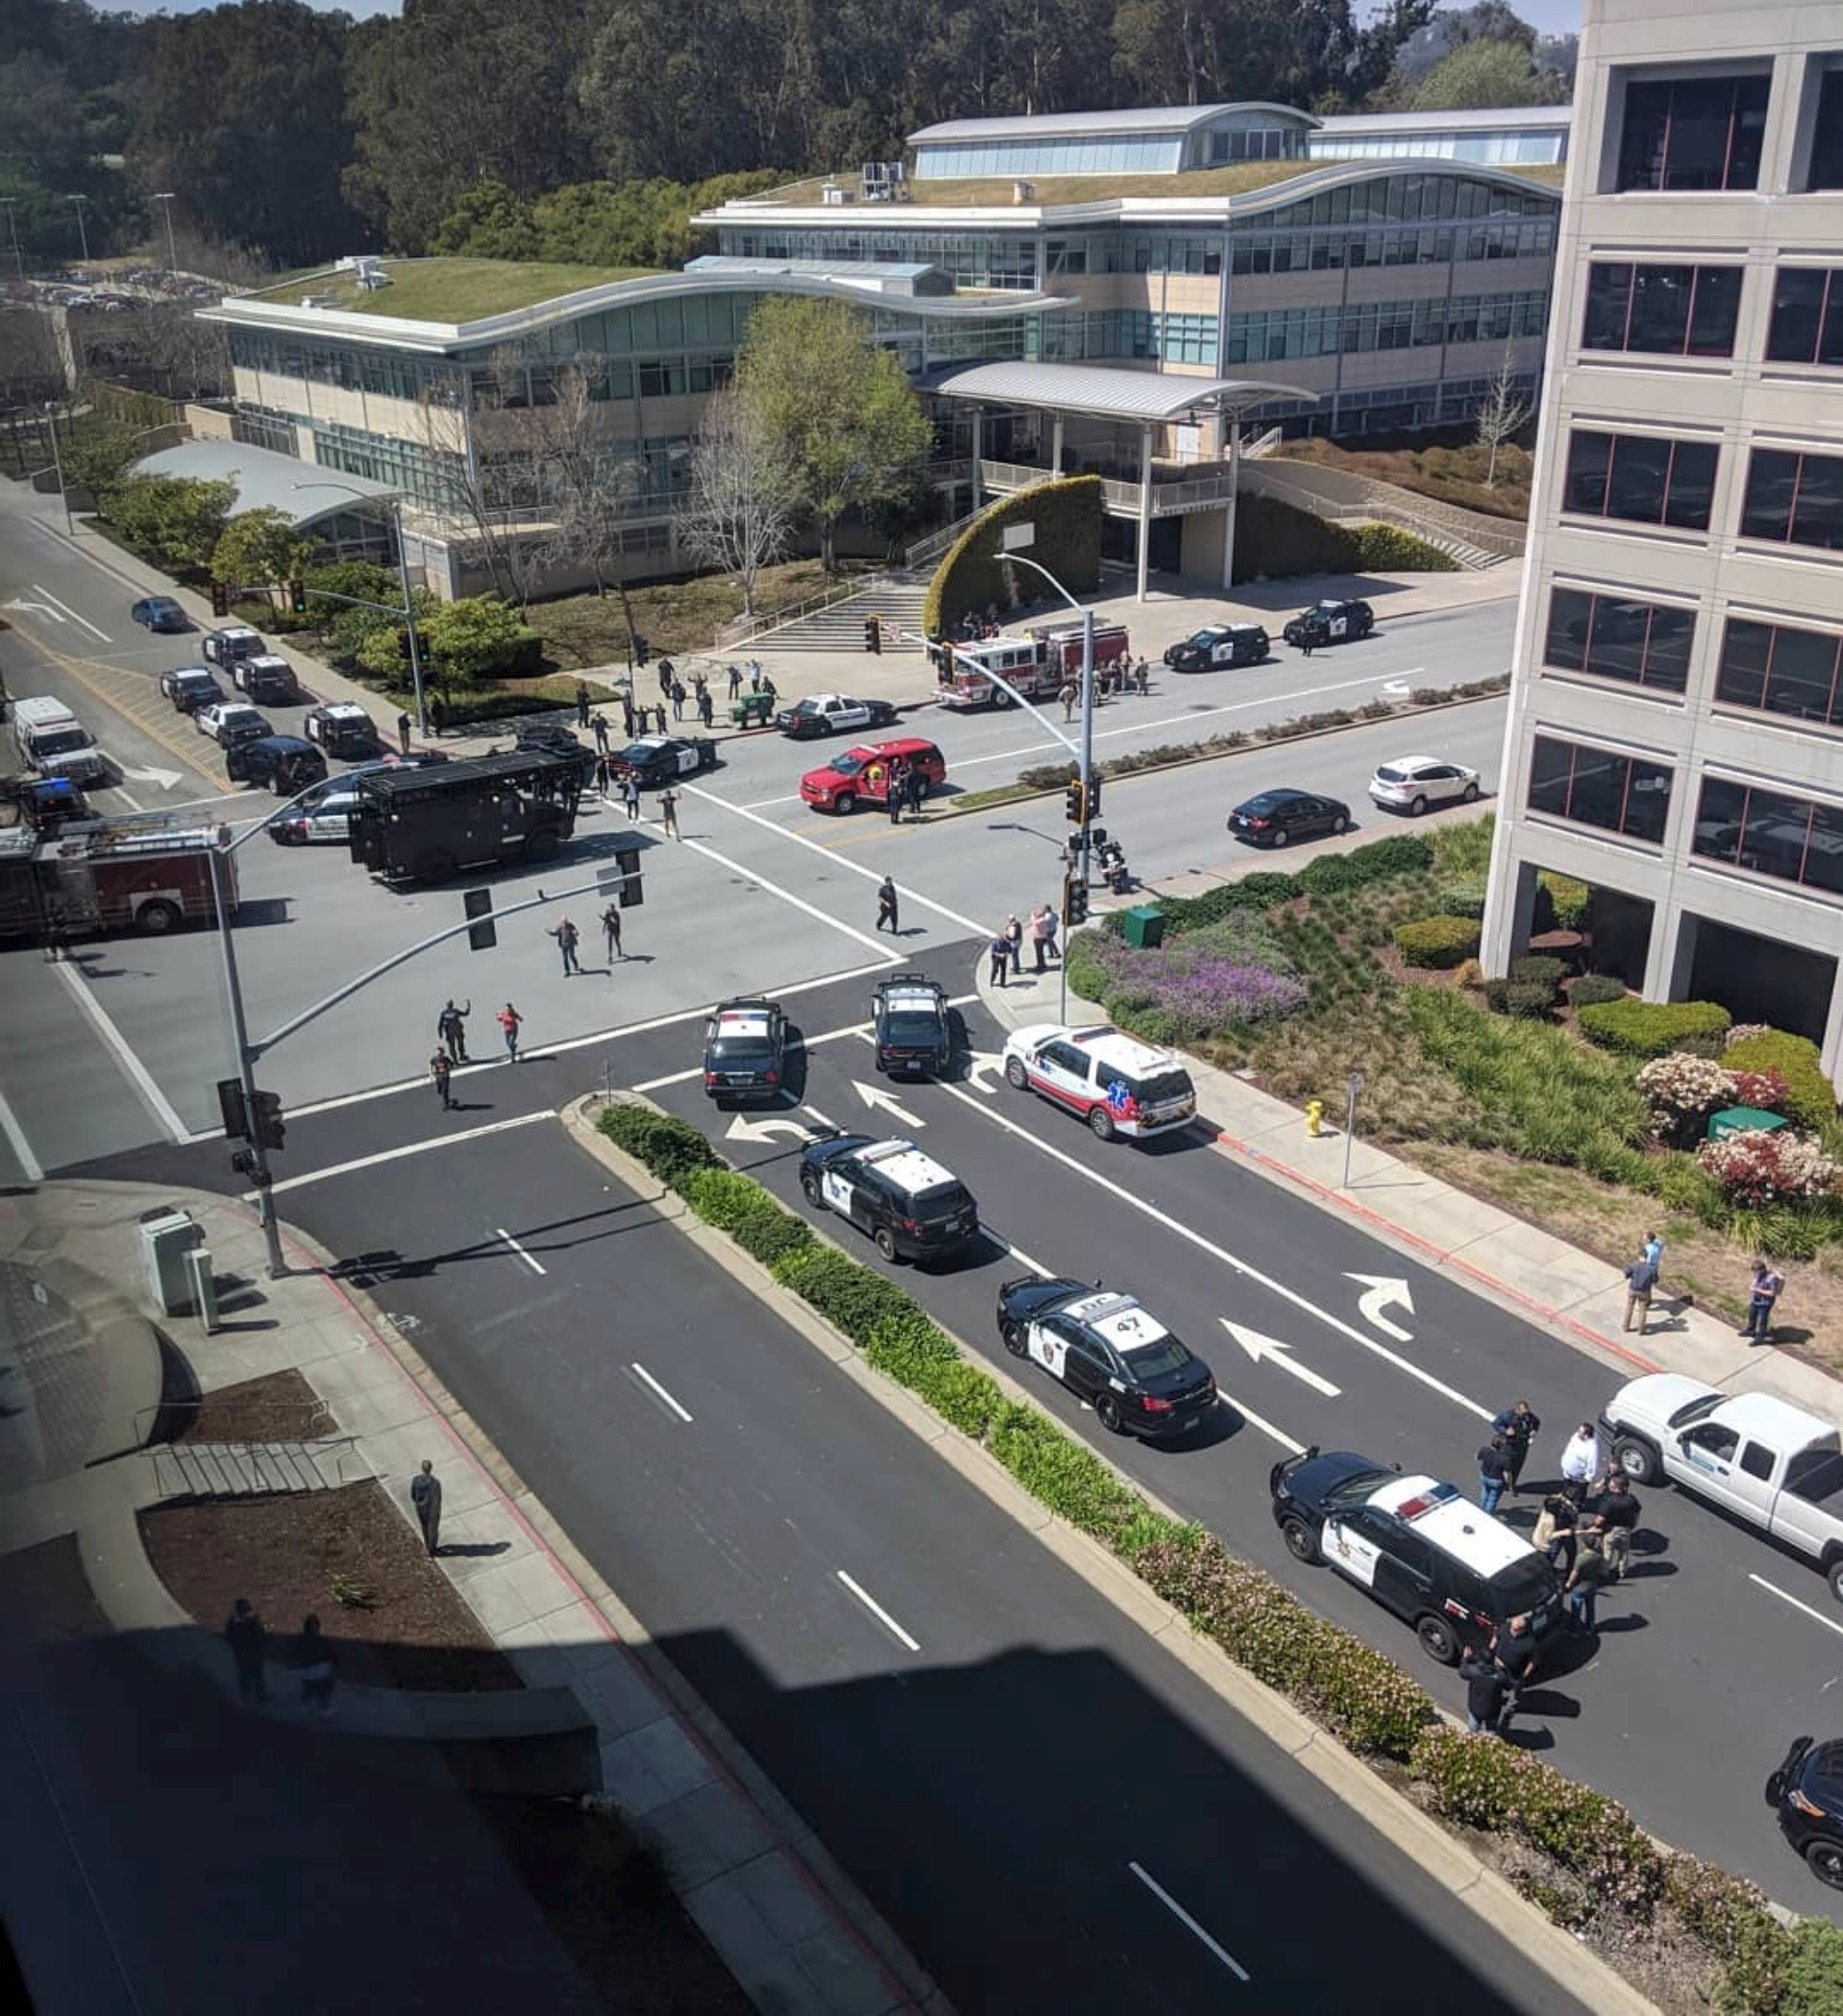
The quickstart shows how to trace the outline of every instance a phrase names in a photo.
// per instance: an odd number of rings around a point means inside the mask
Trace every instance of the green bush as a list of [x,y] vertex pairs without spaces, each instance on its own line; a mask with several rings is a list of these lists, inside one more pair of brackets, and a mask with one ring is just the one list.
[[1068,1435],[1048,1416],[1028,1406],[1005,1405],[990,1427],[987,1444],[991,1452],[1032,1496],[1084,1532],[1110,1544],[1144,1508],[1143,1502],[1097,1455]]
[[1459,917],[1433,917],[1397,926],[1392,935],[1395,948],[1407,965],[1428,969],[1450,969],[1478,954],[1481,941],[1480,923],[1475,920]]
[[1679,1854],[1666,1858],[1664,1897],[1692,1933],[1723,1963],[1723,1978],[1716,2006],[1747,2016],[1775,2016],[1782,2010],[1786,1972],[1793,1955],[1793,1937],[1771,1913],[1765,1896],[1754,1884],[1690,1856]]
[[1631,999],[1598,1003],[1582,1010],[1578,1019],[1582,1034],[1597,1045],[1631,1056],[1649,1058],[1663,1055],[1697,1039],[1720,1038],[1732,1020],[1727,1010],[1712,1002],[1656,1003]]
[[1504,983],[1504,1011],[1513,1017],[1532,1020],[1547,1019],[1554,1006],[1558,991],[1550,981],[1512,979]]
[[1388,524],[1368,524],[1354,528],[1358,550],[1358,572],[1393,571],[1438,572],[1460,572],[1460,563],[1455,557],[1414,534]]
[[1511,960],[1508,975],[1512,982],[1547,987],[1552,1000],[1568,970],[1567,963],[1560,958],[1544,954],[1527,954]]
[[1302,889],[1315,896],[1326,896],[1362,887],[1367,879],[1352,854],[1326,854],[1314,859],[1299,873],[1298,880]]
[[929,1368],[920,1393],[949,1424],[975,1440],[983,1442],[993,1424],[1008,1404],[994,1379],[978,1368],[957,1358],[953,1363]]
[[1439,914],[1451,917],[1483,920],[1487,898],[1487,885],[1483,877],[1450,877],[1436,884],[1435,897]]
[[1591,900],[1591,889],[1585,882],[1550,872],[1542,872],[1537,878],[1538,888],[1547,897],[1547,906],[1555,927],[1562,930],[1577,931],[1585,927]]
[[925,592],[921,621],[925,636],[942,636],[968,612],[981,613],[994,602],[1002,610],[1014,607],[1013,579],[1017,580],[1022,602],[1039,601],[1041,578],[1028,570],[1005,570],[1001,540],[1006,527],[1028,523],[1036,529],[1031,554],[1077,595],[1098,585],[1104,495],[1101,479],[1091,475],[1047,479],[998,501],[982,513],[951,546],[940,563]]
[[[1264,911],[1292,900],[1304,892],[1300,878],[1283,871],[1257,871],[1193,897],[1161,897],[1160,906],[1167,915],[1167,938],[1212,925],[1247,910]],[[1121,913],[1113,913],[1116,923],[1123,921]]]
[[1389,526],[1367,524],[1345,528],[1278,501],[1243,491],[1236,516],[1235,573],[1238,579],[1316,574],[1352,574],[1382,570],[1436,572],[1457,571],[1458,563],[1450,555],[1414,535]]
[[911,1296],[879,1274],[818,1241],[784,1253],[773,1266],[774,1275],[861,1347],[883,1319],[923,1315]]
[[1364,883],[1372,883],[1411,873],[1427,872],[1435,866],[1436,852],[1433,843],[1415,834],[1393,834],[1355,848],[1342,858],[1361,869]]
[[1437,869],[1442,875],[1485,878],[1488,873],[1495,825],[1495,813],[1487,812],[1478,819],[1442,825],[1434,835],[1432,840]]
[[958,1362],[958,1352],[951,1340],[919,1310],[886,1314],[873,1321],[862,1348],[867,1362],[919,1391],[936,1367]]
[[617,1102],[605,1108],[598,1119],[598,1128],[612,1142],[643,1162],[650,1171],[672,1189],[682,1191],[688,1179],[698,1171],[721,1168],[720,1159],[701,1133],[689,1123],[646,1107]]
[[1106,1005],[1108,1020],[1118,1028],[1147,1044],[1163,1047],[1173,1047],[1185,1039],[1186,1031],[1180,1020],[1169,1011],[1152,1002],[1138,1002],[1116,1008],[1112,999]]
[[1804,1919],[1792,1930],[1790,1959],[1785,1971],[1783,1991],[1778,2016],[1835,2016],[1843,2007],[1843,1930],[1825,1920]]
[[1788,1088],[1784,1110],[1789,1118],[1807,1129],[1819,1130],[1834,1122],[1838,1112],[1835,1089],[1822,1071],[1817,1045],[1806,1039],[1778,1030],[1744,1038],[1721,1051],[1719,1060],[1732,1070],[1772,1070],[1778,1072]]
[[1092,947],[1084,948],[1083,940],[1088,934],[1081,934],[1070,941],[1065,955],[1065,971],[1069,991],[1084,1000],[1093,1001],[1100,999],[1111,983],[1111,975],[1094,956]]
[[1578,977],[1568,989],[1569,1003],[1576,1009],[1626,999],[1627,992],[1624,983],[1614,976],[1590,973]]
[[783,1253],[814,1243],[815,1235],[805,1221],[781,1208],[762,1186],[751,1179],[725,1169],[701,1168],[691,1172],[680,1188],[696,1216],[731,1235],[752,1257],[771,1266]]

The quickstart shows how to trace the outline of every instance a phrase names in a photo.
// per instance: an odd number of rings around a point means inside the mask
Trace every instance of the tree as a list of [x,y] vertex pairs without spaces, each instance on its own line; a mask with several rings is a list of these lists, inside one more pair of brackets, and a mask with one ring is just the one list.
[[139,453],[136,430],[125,425],[107,425],[77,430],[61,445],[65,480],[72,490],[88,494],[105,516],[113,520],[113,496],[126,479]]
[[227,526],[237,491],[231,481],[209,481],[160,476],[142,476],[121,482],[110,496],[107,516],[132,546],[170,573],[187,574],[206,568]]
[[515,612],[494,597],[472,597],[436,604],[418,623],[419,641],[446,689],[450,680],[466,687],[507,670],[522,645],[525,631]]
[[214,580],[241,593],[259,588],[272,597],[275,586],[303,575],[314,556],[317,542],[302,535],[286,513],[277,507],[261,507],[241,512],[231,518],[212,552],[209,566]]
[[1499,451],[1524,427],[1533,409],[1519,389],[1512,347],[1507,343],[1498,369],[1475,414],[1478,445],[1489,451],[1486,485],[1494,488]]
[[753,314],[736,370],[736,392],[747,418],[789,467],[795,496],[816,524],[823,565],[833,570],[837,521],[849,509],[870,507],[903,491],[931,444],[932,429],[894,353],[874,344],[868,319],[849,305],[830,300],[781,298],[765,301]]
[[1535,70],[1528,50],[1518,42],[1473,40],[1453,51],[1430,71],[1413,94],[1413,109],[1421,111],[1488,110],[1514,106],[1539,106],[1566,102],[1568,86],[1555,73]]
[[734,390],[714,396],[707,406],[692,453],[688,492],[676,516],[681,544],[695,558],[734,575],[743,591],[745,615],[753,617],[755,585],[761,570],[786,554],[799,508],[793,473],[783,451]]
[[41,404],[61,397],[64,391],[63,367],[49,317],[34,306],[22,305],[15,307],[0,307],[0,408]]

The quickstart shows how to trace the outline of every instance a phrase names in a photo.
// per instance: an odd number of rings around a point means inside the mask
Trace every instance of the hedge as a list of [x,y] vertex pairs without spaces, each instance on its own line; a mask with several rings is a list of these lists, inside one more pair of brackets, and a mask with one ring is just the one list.
[[1615,976],[1590,973],[1577,978],[1568,989],[1569,1003],[1577,1010],[1587,1007],[1624,999],[1628,996],[1625,984]]
[[1482,927],[1477,920],[1460,917],[1435,916],[1397,926],[1393,934],[1394,947],[1408,966],[1430,969],[1451,969],[1479,954]]
[[1236,512],[1235,575],[1239,580],[1314,574],[1353,574],[1375,570],[1438,572],[1459,571],[1454,557],[1413,534],[1389,526],[1369,523],[1352,528],[1333,524],[1285,503],[1243,490]]
[[1487,898],[1487,885],[1483,877],[1459,876],[1443,880],[1437,885],[1435,896],[1439,915],[1483,920]]
[[1713,1002],[1653,1003],[1632,998],[1592,1004],[1581,1010],[1577,1020],[1583,1036],[1599,1046],[1640,1058],[1659,1057],[1695,1040],[1720,1038],[1732,1021],[1728,1010]]
[[1591,902],[1591,889],[1586,883],[1553,872],[1542,872],[1537,878],[1538,889],[1547,900],[1546,907],[1556,928],[1577,932],[1585,927]]
[[1806,1038],[1775,1030],[1743,1038],[1724,1048],[1719,1061],[1730,1070],[1773,1070],[1782,1078],[1788,1091],[1783,1111],[1799,1125],[1815,1131],[1831,1124],[1837,1117],[1836,1090],[1821,1069],[1817,1045]]
[[1002,537],[1005,528],[1027,523],[1035,528],[1030,556],[1049,571],[1074,595],[1098,587],[1105,488],[1099,477],[1078,476],[1048,479],[995,503],[947,550],[931,579],[923,599],[922,625],[926,637],[943,636],[968,613],[982,614],[992,603],[1006,611],[1021,601],[1038,602],[1048,592],[1030,569],[1007,571],[1003,564]]

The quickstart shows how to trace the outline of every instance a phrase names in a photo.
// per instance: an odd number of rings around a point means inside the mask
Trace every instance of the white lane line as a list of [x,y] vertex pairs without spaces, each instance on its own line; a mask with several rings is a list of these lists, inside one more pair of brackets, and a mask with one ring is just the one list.
[[629,1368],[662,1403],[684,1423],[691,1424],[693,1420],[691,1414],[638,1362],[632,1362]]
[[1014,1242],[986,1224],[981,1227],[1009,1256],[1019,1261],[1029,1270],[1041,1278],[1046,1280],[1052,1278],[1050,1269]]
[[516,1238],[503,1227],[494,1227],[496,1234],[510,1248],[513,1253],[538,1275],[545,1276],[549,1270],[528,1253]]
[[821,1129],[833,1133],[842,1132],[834,1123],[815,1107],[806,1103],[799,1110],[808,1114]]
[[[758,870],[749,868],[701,841],[688,839],[677,843],[714,861],[744,880],[754,882],[770,894],[824,925],[848,936],[868,949],[882,951],[882,941],[833,917],[817,906],[768,880]],[[685,787],[686,794],[722,806],[723,801],[700,790]],[[759,823],[779,835],[782,829],[764,820]],[[865,869],[864,873],[880,881],[874,871]],[[835,859],[827,850],[820,849],[828,861]],[[900,963],[892,954],[888,963]]]
[[1128,1868],[1195,1937],[1244,1984],[1251,1982],[1251,1976],[1225,1949],[1136,1861],[1129,1861]]
[[57,608],[66,617],[87,630],[104,644],[112,646],[112,640],[107,633],[39,584],[33,583],[33,592]]
[[28,1140],[4,1094],[0,1094],[0,1133],[4,1135],[22,1174],[28,1182],[35,1184],[43,1181],[44,1171],[35,1155]]
[[1293,1455],[1303,1455],[1306,1446],[1228,1392],[1218,1382],[1217,1387],[1218,1399],[1245,1419],[1249,1425],[1266,1435]]
[[1487,1421],[1494,1417],[1491,1410],[1475,1401],[1282,1283],[1061,1149],[1057,1148],[953,1085],[942,1084],[939,1089],[1080,1176],[1250,1280],[1254,1281],[1476,1417]]
[[[546,1109],[406,1144],[275,1182],[271,1190],[278,1194],[434,1150],[443,1149],[534,1123],[556,1119],[553,1110]],[[289,1113],[289,1119],[300,1118],[300,1109]],[[249,1192],[244,1201],[255,1201],[255,1192]]]
[[137,814],[144,812],[145,808],[122,786],[118,785],[113,788],[117,797],[125,802],[130,810]]
[[[685,795],[698,798],[736,816],[744,818],[777,838],[789,840],[817,853],[834,868],[845,869],[873,881],[881,881],[882,875],[878,870],[851,860],[808,836],[781,825],[747,808],[730,803],[700,788],[685,785]],[[990,928],[924,896],[906,885],[897,884],[898,894],[904,899],[945,917],[975,936],[985,937]],[[867,945],[873,943],[867,934],[855,933]],[[851,927],[835,925],[843,930]],[[788,897],[797,903],[800,899]],[[815,910],[813,915],[823,916]]]
[[1843,1635],[1843,1625],[1762,1578],[1750,1570],[1748,1579],[1758,1586],[1839,1635]]
[[907,1650],[920,1653],[920,1644],[846,1571],[840,1569],[835,1572],[839,1581]]
[[69,959],[54,963],[54,971],[138,1094],[157,1123],[177,1143],[185,1144],[194,1137],[145,1067],[81,976]]

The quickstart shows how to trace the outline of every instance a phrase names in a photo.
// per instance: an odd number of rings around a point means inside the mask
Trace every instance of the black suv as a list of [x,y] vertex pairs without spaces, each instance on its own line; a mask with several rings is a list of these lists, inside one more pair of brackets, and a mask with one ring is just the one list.
[[231,668],[233,684],[244,697],[257,703],[293,704],[301,698],[293,668],[286,659],[275,653],[259,652],[233,660]]
[[890,975],[876,983],[872,1001],[872,1029],[876,1069],[885,1074],[910,1076],[946,1075],[949,1069],[953,1047],[951,1016],[945,988],[918,972]]
[[226,750],[226,770],[231,780],[265,787],[281,799],[290,799],[328,776],[326,757],[316,746],[298,736],[273,734],[237,743]]
[[1164,653],[1165,665],[1180,673],[1203,672],[1262,662],[1270,657],[1270,639],[1265,628],[1252,624],[1226,624],[1206,627],[1168,647]]
[[1368,637],[1374,627],[1373,609],[1364,601],[1322,601],[1287,623],[1282,633],[1287,644],[1309,651],[1322,645]]
[[842,1135],[812,1143],[801,1152],[800,1184],[808,1204],[817,1210],[838,1212],[870,1236],[887,1260],[934,1258],[965,1243],[979,1233],[977,1208],[970,1192],[952,1173],[911,1143],[899,1140],[877,1141],[864,1135]]
[[1302,1563],[1327,1562],[1414,1627],[1424,1652],[1443,1664],[1455,1664],[1468,1646],[1482,1645],[1508,1618],[1527,1613],[1538,1640],[1560,1623],[1560,1590],[1554,1569],[1525,1537],[1464,1498],[1455,1487],[1423,1475],[1407,1475],[1355,1452],[1320,1452],[1315,1446],[1275,1464],[1268,1477],[1273,1513],[1289,1551]]
[[718,1004],[706,1024],[703,1063],[704,1091],[720,1106],[748,1099],[778,1099],[785,1082],[786,1021],[779,1005],[759,997],[738,997]]
[[1001,1340],[1012,1354],[1040,1364],[1092,1408],[1105,1428],[1159,1440],[1190,1432],[1216,1407],[1216,1389],[1210,1367],[1128,1294],[1070,1279],[1031,1275],[1001,1284],[997,1298],[997,1324]]
[[1787,1841],[1820,1881],[1833,1888],[1843,1889],[1843,1742],[1831,1739],[1817,1744],[1807,1735],[1794,1740],[1784,1760],[1769,1778],[1764,1791],[1767,1802],[1774,1807]]

